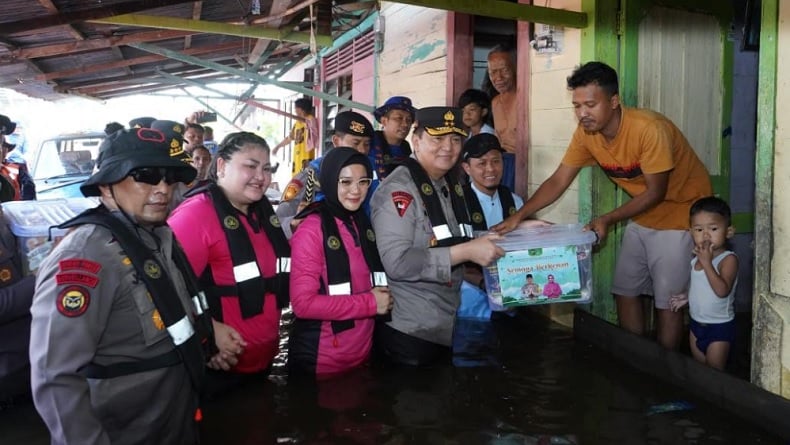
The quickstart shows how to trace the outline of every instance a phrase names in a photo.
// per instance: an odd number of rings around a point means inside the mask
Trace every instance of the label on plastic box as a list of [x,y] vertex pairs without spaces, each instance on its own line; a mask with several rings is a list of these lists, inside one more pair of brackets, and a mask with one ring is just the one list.
[[576,244],[567,246],[535,248],[509,252],[497,261],[496,267],[490,267],[485,270],[491,302],[507,307],[554,302],[581,300],[583,295]]

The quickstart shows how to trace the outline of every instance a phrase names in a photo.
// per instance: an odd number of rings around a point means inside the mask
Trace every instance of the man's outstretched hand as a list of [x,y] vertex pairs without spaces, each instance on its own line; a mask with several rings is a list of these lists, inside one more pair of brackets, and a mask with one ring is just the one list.
[[503,235],[514,230],[514,229],[518,227],[521,222],[521,217],[517,214],[510,216],[500,223],[492,226],[489,230],[498,234]]

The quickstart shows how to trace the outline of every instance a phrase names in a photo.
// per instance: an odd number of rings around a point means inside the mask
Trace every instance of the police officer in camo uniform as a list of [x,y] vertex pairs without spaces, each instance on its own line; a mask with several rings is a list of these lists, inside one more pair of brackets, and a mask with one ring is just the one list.
[[99,196],[102,204],[59,226],[73,229],[40,265],[32,309],[31,349],[31,379],[35,406],[51,432],[52,444],[193,444],[199,442],[196,421],[199,395],[207,353],[203,346],[214,344],[209,322],[204,315],[205,301],[187,260],[166,223],[168,204],[175,183],[192,181],[197,173],[192,167],[170,156],[168,142],[161,132],[146,128],[119,131],[102,142],[102,167],[80,187],[85,196]]
[[374,347],[390,361],[408,365],[426,365],[449,358],[456,311],[460,302],[460,287],[463,277],[463,263],[469,261],[485,266],[504,255],[504,251],[494,244],[495,234],[472,239],[472,229],[461,186],[453,174],[467,132],[463,129],[461,109],[448,107],[428,107],[417,111],[417,122],[412,139],[413,155],[382,181],[371,202],[372,220],[378,247],[387,276],[394,303],[391,320],[377,325]]

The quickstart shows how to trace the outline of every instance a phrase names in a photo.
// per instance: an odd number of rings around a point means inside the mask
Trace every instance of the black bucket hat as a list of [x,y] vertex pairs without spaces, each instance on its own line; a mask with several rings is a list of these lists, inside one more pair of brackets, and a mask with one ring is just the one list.
[[145,167],[165,168],[175,171],[175,179],[179,182],[189,183],[195,179],[197,172],[193,167],[170,155],[170,145],[163,133],[157,130],[146,128],[141,128],[120,131],[106,138],[102,143],[99,150],[102,154],[102,160],[99,170],[86,180],[80,188],[84,196],[100,196],[99,185],[114,184],[121,181],[134,169]]
[[129,129],[142,128],[150,128],[152,122],[157,119],[153,117],[139,117],[133,119],[129,121]]

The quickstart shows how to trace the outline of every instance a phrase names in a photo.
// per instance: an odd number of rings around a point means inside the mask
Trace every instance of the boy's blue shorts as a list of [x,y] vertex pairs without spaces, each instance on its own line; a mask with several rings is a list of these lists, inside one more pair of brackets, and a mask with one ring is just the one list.
[[730,343],[734,342],[736,334],[736,324],[734,319],[724,323],[701,323],[691,319],[690,322],[690,329],[696,338],[696,346],[702,353],[706,353],[708,347],[712,342],[722,341]]

